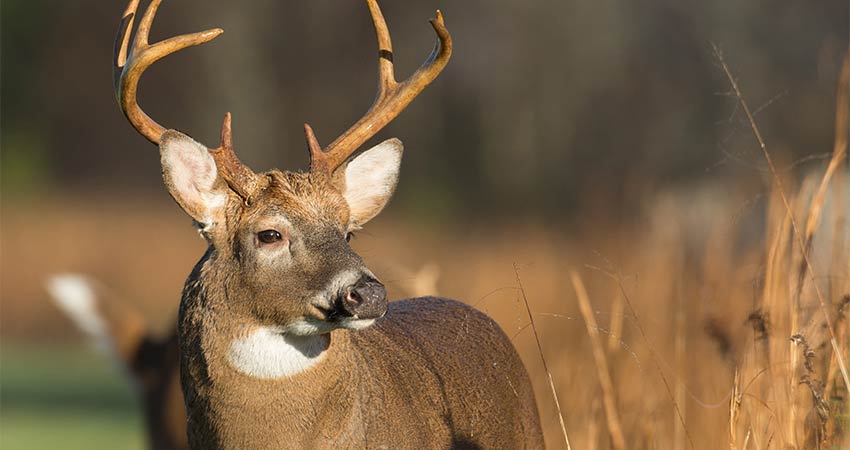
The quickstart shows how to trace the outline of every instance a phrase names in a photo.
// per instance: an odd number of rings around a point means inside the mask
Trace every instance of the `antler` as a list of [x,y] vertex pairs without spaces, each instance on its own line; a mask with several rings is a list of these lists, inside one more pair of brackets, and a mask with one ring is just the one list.
[[222,177],[231,189],[239,195],[246,204],[250,204],[253,200],[257,192],[262,189],[262,178],[256,174],[239,160],[234,151],[232,139],[231,115],[228,111],[225,116],[221,130],[221,142],[219,147],[215,149],[210,149],[210,153],[215,161],[216,166]]
[[379,76],[378,94],[373,104],[365,115],[334,141],[323,152],[309,124],[304,125],[311,156],[311,173],[323,173],[329,176],[341,165],[366,141],[396,117],[405,109],[422,90],[436,78],[446,65],[452,53],[452,39],[445,25],[441,12],[437,10],[435,19],[429,20],[437,35],[438,39],[430,55],[415,73],[403,82],[397,82],[394,75],[392,45],[387,25],[376,0],[366,0],[378,40]]
[[149,32],[161,0],[152,0],[141,20],[132,46],[128,49],[132,27],[140,0],[130,0],[119,26],[115,41],[113,55],[113,80],[117,99],[122,111],[139,133],[155,144],[159,144],[161,135],[166,129],[149,117],[140,107],[137,101],[137,91],[139,79],[143,72],[159,59],[188,47],[202,44],[211,40],[221,34],[223,30],[216,28],[200,32],[173,37],[152,45],[148,43]]
[[[135,128],[151,142],[158,145],[165,128],[149,117],[139,106],[137,100],[137,91],[139,79],[144,71],[159,59],[188,47],[202,44],[211,40],[221,34],[223,30],[216,28],[200,32],[173,37],[152,45],[148,43],[149,32],[158,8],[162,0],[152,0],[139,24],[133,45],[128,49],[132,27],[138,6],[140,0],[130,0],[119,26],[114,47],[113,79],[117,99],[122,111]],[[220,174],[230,187],[235,192],[247,203],[251,202],[255,194],[261,187],[261,178],[239,161],[234,151],[232,143],[231,115],[228,111],[223,122],[221,132],[221,143],[218,148],[210,150]]]

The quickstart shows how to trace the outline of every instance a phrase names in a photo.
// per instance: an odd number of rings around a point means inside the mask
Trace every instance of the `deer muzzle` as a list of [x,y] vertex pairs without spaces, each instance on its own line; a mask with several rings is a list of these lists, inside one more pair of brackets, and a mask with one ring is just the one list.
[[387,294],[386,289],[383,284],[376,280],[368,277],[361,277],[354,285],[350,286],[344,290],[341,303],[343,310],[354,318],[359,319],[376,319],[381,317],[387,312]]

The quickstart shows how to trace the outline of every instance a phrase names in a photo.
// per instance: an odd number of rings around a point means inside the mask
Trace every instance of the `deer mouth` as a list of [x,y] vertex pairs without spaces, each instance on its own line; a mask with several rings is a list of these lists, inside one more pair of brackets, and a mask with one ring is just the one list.
[[384,313],[377,317],[359,317],[349,311],[343,306],[342,301],[338,300],[329,305],[319,305],[311,304],[316,313],[312,316],[319,321],[331,325],[333,328],[355,330],[361,330],[370,327],[378,318],[383,317]]
[[329,306],[312,305],[318,314],[317,315],[320,320],[328,322],[335,322],[346,317],[352,317],[341,306],[339,302],[335,302]]
[[349,309],[345,307],[342,298],[338,298],[328,305],[318,305],[314,304],[312,305],[316,312],[317,318],[323,321],[333,323],[337,323],[354,320],[360,320],[360,317]]

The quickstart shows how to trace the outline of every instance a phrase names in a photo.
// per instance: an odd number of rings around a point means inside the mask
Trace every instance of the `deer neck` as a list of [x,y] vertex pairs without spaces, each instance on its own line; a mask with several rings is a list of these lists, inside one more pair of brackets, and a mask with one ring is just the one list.
[[350,353],[351,343],[346,332],[311,335],[301,335],[286,333],[282,327],[261,322],[253,318],[241,316],[228,307],[228,302],[253,301],[258,300],[234,298],[226,294],[229,289],[221,289],[199,280],[197,289],[187,289],[182,300],[180,334],[184,337],[183,344],[196,346],[184,349],[204,356],[189,363],[199,363],[213,382],[218,377],[257,382],[264,380],[278,383],[305,376],[313,372],[326,376],[341,369],[346,363],[346,354]]
[[[200,282],[193,284],[190,280],[183,296],[179,330],[182,354],[181,371],[189,416],[190,435],[214,436],[223,446],[208,442],[198,448],[228,448],[226,443],[240,442],[247,435],[258,435],[257,418],[262,417],[277,425],[273,431],[278,439],[301,439],[312,426],[333,416],[333,423],[343,424],[350,420],[350,410],[359,407],[359,389],[363,361],[350,339],[349,332],[341,330],[328,334],[311,336],[286,335],[279,328],[234,315],[225,302],[237,299],[225,298],[223,289],[208,289]],[[316,406],[330,398],[334,399],[333,411],[320,411]]]

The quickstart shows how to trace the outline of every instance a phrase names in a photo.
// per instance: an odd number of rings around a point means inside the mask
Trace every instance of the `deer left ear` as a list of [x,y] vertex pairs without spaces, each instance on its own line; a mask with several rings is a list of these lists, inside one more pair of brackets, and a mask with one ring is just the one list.
[[350,222],[352,227],[360,227],[377,215],[388,202],[394,191],[397,184],[403,148],[402,141],[393,137],[359,154],[344,167],[344,186],[343,195],[347,202],[350,209]]
[[171,195],[181,208],[205,229],[208,229],[223,218],[223,211],[227,198],[227,186],[220,178],[214,158],[206,147],[183,134],[173,130],[168,130],[162,134],[160,148],[163,179]]

